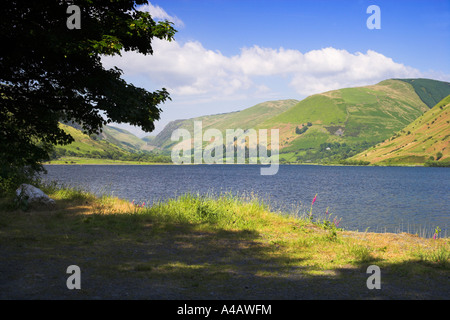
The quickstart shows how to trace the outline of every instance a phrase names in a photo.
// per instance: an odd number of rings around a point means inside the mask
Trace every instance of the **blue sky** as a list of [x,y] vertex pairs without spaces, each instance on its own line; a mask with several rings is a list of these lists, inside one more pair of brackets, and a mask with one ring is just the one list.
[[[401,59],[406,64],[417,64],[428,69],[442,69],[441,63],[449,72],[450,64],[449,54],[450,44],[450,1],[440,0],[413,1],[409,0],[370,1],[338,0],[237,0],[186,0],[180,1],[169,0],[158,2],[167,12],[181,19],[185,25],[176,36],[179,41],[198,40],[207,48],[218,50],[227,55],[238,54],[241,47],[256,45],[274,48],[283,47],[299,50],[303,52],[330,46],[351,51],[365,51],[371,48],[395,59]],[[366,20],[370,15],[365,12],[370,4],[375,4],[380,7],[382,15],[382,28],[378,30],[369,30],[366,26]],[[429,57],[428,62],[422,61],[424,57]]]
[[[450,0],[423,0],[419,1],[393,0],[388,1],[342,0],[175,0],[155,1],[140,9],[150,12],[156,20],[166,18],[175,22],[178,32],[173,43],[154,42],[154,56],[144,56],[125,52],[121,57],[109,57],[104,59],[105,66],[118,65],[124,72],[123,78],[136,85],[151,90],[167,87],[173,100],[161,106],[163,110],[162,119],[156,123],[155,135],[170,121],[177,119],[240,110],[263,101],[291,98],[300,100],[312,94],[344,87],[374,84],[386,78],[399,77],[423,77],[450,81]],[[368,30],[366,22],[371,15],[365,12],[370,5],[377,5],[381,11],[381,29]],[[122,126],[140,136],[145,134],[133,128]]]

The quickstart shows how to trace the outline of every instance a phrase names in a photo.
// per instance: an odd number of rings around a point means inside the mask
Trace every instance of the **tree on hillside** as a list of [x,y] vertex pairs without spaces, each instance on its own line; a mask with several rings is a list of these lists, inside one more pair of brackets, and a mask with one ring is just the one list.
[[302,134],[307,131],[309,127],[307,126],[302,126],[302,128],[300,128],[297,126],[295,130],[296,134],[300,135],[301,134]]
[[[116,55],[123,51],[136,51],[143,54],[152,54],[152,39],[156,38],[171,41],[176,31],[168,20],[155,22],[148,13],[137,10],[137,6],[148,2],[143,0],[98,0],[94,1],[86,0],[69,1],[57,0],[25,1],[3,1],[0,23],[1,45],[0,53],[0,190],[7,182],[11,182],[19,173],[29,175],[42,169],[40,162],[46,160],[53,145],[70,143],[74,139],[57,126],[59,121],[74,121],[80,123],[87,133],[97,133],[103,125],[111,122],[126,123],[138,126],[148,133],[154,129],[154,121],[159,119],[161,110],[158,106],[170,98],[166,89],[149,92],[126,82],[121,77],[122,71],[116,68],[107,70],[101,64],[101,55]],[[78,19],[78,28],[69,28],[69,19]],[[76,5],[80,12],[69,10],[69,5]]]

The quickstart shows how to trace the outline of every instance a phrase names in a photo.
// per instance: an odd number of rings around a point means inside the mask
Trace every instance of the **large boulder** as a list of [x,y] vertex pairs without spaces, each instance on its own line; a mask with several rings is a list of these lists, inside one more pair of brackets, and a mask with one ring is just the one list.
[[16,191],[17,198],[25,201],[29,204],[35,203],[49,205],[54,205],[56,201],[52,199],[41,190],[40,189],[28,184],[22,184]]

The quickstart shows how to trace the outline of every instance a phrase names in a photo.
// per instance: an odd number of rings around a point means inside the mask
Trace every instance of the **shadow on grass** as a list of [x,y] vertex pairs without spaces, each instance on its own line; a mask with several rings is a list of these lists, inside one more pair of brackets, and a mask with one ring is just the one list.
[[[165,222],[145,214],[95,215],[85,215],[81,205],[68,210],[45,213],[0,212],[0,299],[209,299],[278,299],[450,299],[449,268],[439,269],[431,276],[428,271],[436,268],[417,261],[390,263],[372,259],[370,255],[361,255],[361,259],[346,266],[325,270],[306,257],[290,254],[282,250],[283,244],[261,241],[261,234],[252,230],[226,230],[209,225]],[[68,290],[66,286],[67,275],[66,270],[69,265],[77,265],[81,268],[82,290]],[[368,290],[366,268],[373,264],[381,266],[381,290]]]

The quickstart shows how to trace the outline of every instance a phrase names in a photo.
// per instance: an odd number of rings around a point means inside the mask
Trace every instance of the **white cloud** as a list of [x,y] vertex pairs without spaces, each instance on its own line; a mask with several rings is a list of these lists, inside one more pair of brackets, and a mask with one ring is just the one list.
[[126,76],[135,76],[148,77],[152,82],[168,89],[172,94],[180,96],[206,95],[221,96],[233,94],[237,91],[250,88],[252,84],[248,77],[232,64],[231,59],[218,52],[205,49],[199,42],[188,42],[182,45],[174,41],[170,42],[155,39],[153,43],[154,52],[153,56],[146,56],[131,52],[123,52],[121,57],[103,57],[103,63],[108,67],[117,66],[123,70]]
[[371,50],[367,51],[365,54],[359,52],[352,54],[344,50],[340,50],[332,48],[326,48],[324,49],[311,51],[305,54],[304,68],[294,75],[290,84],[298,92],[306,94],[311,94],[346,87],[359,86],[371,84],[390,78],[408,78],[419,77],[423,74],[418,70],[395,62],[390,58]]
[[276,49],[256,46],[241,49],[240,54],[228,57],[219,52],[204,48],[200,42],[192,41],[181,44],[175,41],[169,42],[156,39],[153,43],[154,56],[146,56],[131,52],[123,52],[122,57],[106,57],[102,60],[107,68],[116,65],[124,71],[124,76],[146,78],[159,87],[166,87],[173,96],[216,100],[236,97],[253,96],[258,94],[273,95],[283,87],[291,90],[292,94],[298,94],[304,96],[344,87],[374,84],[388,78],[421,77],[422,73],[418,70],[394,61],[380,53],[370,50],[365,53],[358,52],[354,53],[330,47],[303,53],[297,50],[280,48]]
[[156,5],[152,5],[150,2],[147,4],[143,5],[138,8],[138,10],[150,13],[153,19],[158,20],[167,20],[172,22],[178,27],[183,27],[184,25],[183,21],[178,18],[179,17],[169,15],[165,10],[160,7]]

